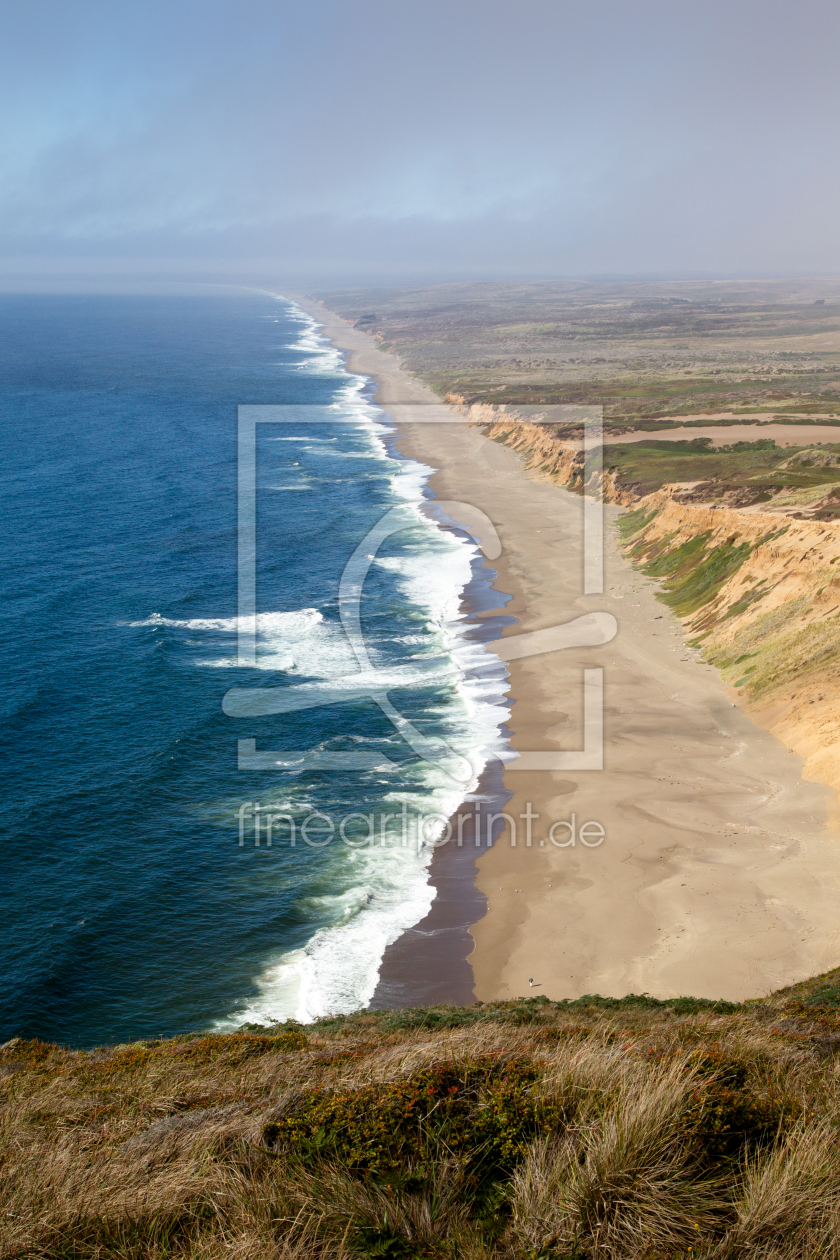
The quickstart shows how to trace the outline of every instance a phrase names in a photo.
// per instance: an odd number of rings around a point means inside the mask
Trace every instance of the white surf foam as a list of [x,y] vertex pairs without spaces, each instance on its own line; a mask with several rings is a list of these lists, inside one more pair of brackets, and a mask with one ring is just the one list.
[[354,877],[350,886],[336,898],[318,898],[314,909],[335,915],[335,923],[316,932],[304,948],[282,953],[269,963],[257,981],[258,996],[221,1026],[232,1027],[244,1022],[269,1023],[291,1017],[305,1023],[334,1012],[350,1012],[369,1002],[377,984],[381,960],[387,946],[428,913],[433,895],[427,879],[428,854],[407,848],[379,847],[347,853],[346,858]]
[[[391,485],[396,498],[416,506],[416,550],[395,559],[384,556],[374,561],[382,570],[391,571],[409,603],[426,616],[426,634],[407,637],[426,647],[422,654],[446,653],[459,667],[454,693],[439,711],[454,756],[410,767],[405,773],[416,777],[407,793],[390,793],[385,799],[399,810],[402,800],[426,816],[439,815],[440,823],[429,826],[425,844],[404,844],[395,834],[387,845],[346,851],[348,887],[333,899],[318,898],[318,911],[335,915],[335,922],[318,930],[303,949],[278,953],[256,979],[257,997],[218,1022],[218,1028],[232,1028],[243,1022],[268,1023],[293,1018],[305,1023],[332,1013],[346,1013],[366,1006],[374,994],[385,948],[426,915],[434,897],[428,874],[435,840],[443,834],[445,820],[475,793],[481,772],[491,760],[507,760],[512,756],[501,728],[508,718],[506,669],[496,656],[466,636],[469,626],[460,608],[462,592],[472,575],[472,562],[481,556],[477,547],[439,526],[420,511],[425,483],[432,469],[411,460],[396,460],[389,454],[383,438],[391,431],[386,415],[363,396],[367,379],[349,373],[332,409],[344,419],[361,421],[373,451],[392,465]],[[303,641],[313,648],[280,646],[274,660],[290,657],[301,672],[319,667],[316,676],[329,677],[356,670],[345,638],[343,660],[339,626],[330,627],[331,640],[322,626],[312,622]],[[306,352],[300,370],[340,373],[344,357],[326,342],[316,321],[295,308],[305,329],[296,347]],[[466,755],[472,767],[472,778],[460,784],[451,772],[459,758]]]
[[[309,608],[300,610],[265,612],[257,614],[257,649],[256,669],[291,672],[317,678],[357,672],[358,665],[341,627],[335,622],[327,621],[318,609]],[[240,617],[175,619],[155,613],[144,620],[124,624],[134,627],[156,627],[193,632],[207,632],[219,637],[220,654],[193,662],[201,667],[240,669],[237,655],[231,654],[229,637],[238,635]]]

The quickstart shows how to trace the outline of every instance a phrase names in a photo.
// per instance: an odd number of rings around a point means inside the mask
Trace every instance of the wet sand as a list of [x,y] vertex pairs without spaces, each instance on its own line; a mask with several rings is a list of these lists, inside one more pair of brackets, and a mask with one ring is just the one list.
[[[760,995],[836,965],[840,956],[840,842],[833,791],[801,780],[801,761],[736,707],[714,669],[690,657],[678,624],[655,598],[655,586],[623,560],[614,531],[620,509],[608,508],[605,595],[582,596],[581,499],[557,486],[532,480],[515,454],[462,424],[412,424],[409,404],[426,403],[442,416],[443,404],[368,337],[311,303],[300,301],[321,320],[336,344],[351,352],[350,368],[376,378],[380,400],[400,424],[400,448],[438,469],[429,485],[438,497],[468,502],[488,513],[502,539],[502,556],[492,562],[498,590],[514,596],[504,610],[519,620],[504,636],[561,624],[586,612],[610,612],[619,622],[617,637],[607,645],[548,653],[511,662],[512,746],[519,750],[577,749],[582,746],[582,677],[584,668],[603,667],[605,680],[605,769],[563,773],[505,769],[505,784],[514,794],[506,809],[519,828],[515,847],[510,827],[478,861],[478,889],[487,899],[487,913],[473,925],[475,993],[484,1000],[536,992],[557,998],[592,992],[615,995],[644,991],[662,997],[680,994],[737,999]],[[599,847],[555,847],[548,839],[549,824],[571,819],[598,822],[607,834]],[[530,847],[522,833],[528,804],[536,815]],[[568,829],[559,827],[554,836],[562,844]]]
[[[427,916],[387,948],[383,958],[378,985],[370,1004],[372,1009],[394,1009],[447,1002],[457,1005],[469,1005],[475,1000],[474,977],[470,959],[475,944],[470,930],[487,912],[487,900],[477,885],[475,833],[475,810],[478,814],[478,831],[481,838],[486,835],[488,818],[504,810],[511,793],[504,788],[500,763],[493,763],[486,769],[476,790],[479,802],[465,802],[459,813],[464,814],[463,847],[449,844],[434,850],[429,877],[435,890],[435,899]],[[459,834],[456,820],[453,826],[454,835]]]

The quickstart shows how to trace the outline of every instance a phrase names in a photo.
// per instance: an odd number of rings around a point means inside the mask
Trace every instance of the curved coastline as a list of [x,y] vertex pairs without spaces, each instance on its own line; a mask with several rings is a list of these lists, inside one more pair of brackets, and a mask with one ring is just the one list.
[[[525,631],[563,622],[582,612],[605,609],[618,617],[621,632],[611,645],[511,662],[512,746],[516,749],[574,748],[580,741],[582,668],[598,665],[606,671],[606,770],[561,774],[505,768],[505,787],[514,795],[506,810],[521,831],[516,845],[510,824],[490,851],[482,850],[476,883],[488,911],[473,922],[475,995],[484,1000],[516,996],[531,987],[555,999],[594,991],[617,996],[634,990],[665,998],[683,993],[737,1000],[758,996],[836,965],[840,943],[834,908],[840,891],[840,849],[834,792],[822,785],[802,781],[802,761],[736,706],[714,668],[685,656],[681,631],[655,599],[656,585],[629,566],[609,528],[605,596],[580,596],[576,537],[581,500],[560,487],[528,477],[516,455],[465,426],[412,425],[399,418],[400,404],[444,404],[364,334],[315,302],[294,295],[293,300],[323,325],[325,334],[348,355],[350,369],[373,378],[380,388],[376,400],[398,420],[400,451],[438,468],[428,484],[440,497],[469,501],[489,513],[503,539],[503,555],[493,562],[497,589],[513,595],[504,612],[516,617]],[[577,825],[595,819],[607,830],[602,847],[549,845],[545,833],[551,823],[568,821],[574,813]],[[531,844],[523,839],[521,818],[532,809],[541,819]]]

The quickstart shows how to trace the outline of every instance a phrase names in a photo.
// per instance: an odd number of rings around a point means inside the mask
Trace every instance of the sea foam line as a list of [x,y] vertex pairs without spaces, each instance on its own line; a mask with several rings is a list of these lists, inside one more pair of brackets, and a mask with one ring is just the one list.
[[[452,534],[419,510],[427,501],[423,489],[433,469],[419,462],[390,454],[384,441],[393,428],[384,412],[363,396],[369,378],[345,371],[343,354],[326,340],[316,320],[295,306],[292,314],[305,326],[294,348],[305,352],[301,370],[344,374],[348,380],[336,397],[344,420],[361,420],[382,459],[398,466],[390,481],[394,494],[415,509],[419,535],[432,544],[428,551],[394,561],[385,557],[374,562],[392,570],[411,603],[426,610],[444,649],[458,667],[455,688],[461,703],[460,715],[448,710],[447,740],[468,756],[474,773],[468,783],[455,783],[444,764],[424,763],[421,770],[429,815],[450,816],[476,791],[482,771],[492,761],[512,757],[502,730],[508,716],[506,670],[499,658],[467,636],[471,625],[461,609],[461,597],[481,552],[475,545]],[[364,1007],[373,998],[385,949],[428,913],[435,895],[428,875],[436,836],[431,835],[428,844],[417,848],[389,845],[355,851],[349,856],[354,866],[351,886],[332,898],[336,922],[318,929],[303,949],[279,952],[256,979],[255,999],[218,1022],[221,1029],[247,1022],[264,1024],[291,1018],[303,1022]],[[398,789],[385,795],[385,804],[399,805],[404,798]],[[417,795],[411,795],[412,808],[417,809]],[[315,621],[306,628],[316,632]]]

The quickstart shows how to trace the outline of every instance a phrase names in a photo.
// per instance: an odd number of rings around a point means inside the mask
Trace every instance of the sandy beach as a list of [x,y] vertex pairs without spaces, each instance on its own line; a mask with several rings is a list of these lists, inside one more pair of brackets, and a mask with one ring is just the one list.
[[[491,517],[502,542],[502,556],[492,561],[498,591],[513,596],[503,611],[519,619],[506,636],[558,625],[588,612],[608,612],[619,622],[615,640],[601,646],[557,651],[510,662],[512,747],[520,751],[574,749],[582,747],[583,669],[602,666],[605,680],[605,769],[563,773],[506,768],[505,785],[514,794],[505,809],[518,825],[515,846],[510,826],[478,862],[478,890],[487,900],[487,913],[472,925],[475,993],[481,1000],[533,992],[559,999],[593,991],[616,996],[631,992],[740,999],[757,996],[837,965],[840,953],[836,908],[840,891],[840,842],[835,795],[828,787],[801,781],[802,761],[737,707],[715,671],[686,650],[680,626],[655,597],[655,584],[633,569],[620,553],[615,530],[620,509],[608,508],[605,594],[582,596],[581,499],[555,485],[531,479],[514,453],[463,424],[411,424],[412,405],[427,404],[443,415],[441,401],[369,337],[312,302],[293,298],[324,323],[327,336],[348,353],[350,369],[375,378],[379,400],[400,425],[399,449],[438,469],[428,483],[438,497],[471,503]],[[560,846],[570,833],[561,824],[549,841],[549,827],[572,819],[577,826],[598,823],[606,835],[598,847]],[[534,816],[529,846],[522,815]]]

